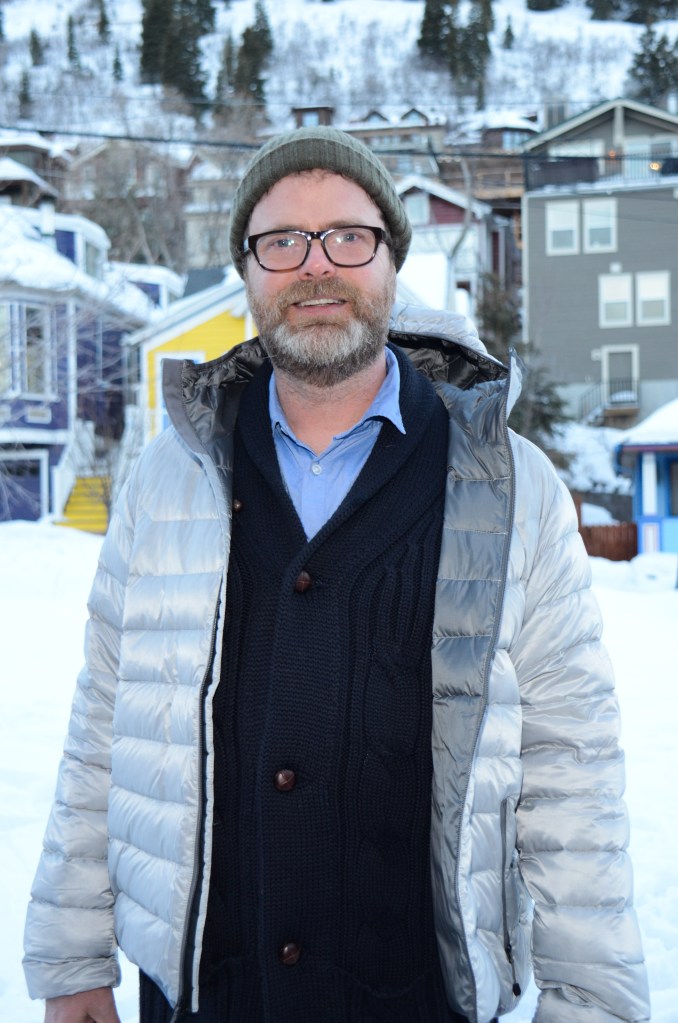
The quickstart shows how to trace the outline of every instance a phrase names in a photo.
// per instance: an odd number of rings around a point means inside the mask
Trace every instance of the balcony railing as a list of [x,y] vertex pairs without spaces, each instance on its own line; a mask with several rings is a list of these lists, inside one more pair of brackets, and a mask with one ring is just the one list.
[[609,379],[593,386],[582,395],[579,401],[579,420],[598,424],[617,415],[628,415],[638,411],[639,405],[639,381],[630,377]]
[[604,180],[614,179],[626,182],[639,181],[656,181],[668,175],[678,176],[678,154],[665,154],[661,155],[608,155],[601,157],[577,156],[530,156],[525,159],[525,190],[535,190],[550,186],[584,183],[593,183]]

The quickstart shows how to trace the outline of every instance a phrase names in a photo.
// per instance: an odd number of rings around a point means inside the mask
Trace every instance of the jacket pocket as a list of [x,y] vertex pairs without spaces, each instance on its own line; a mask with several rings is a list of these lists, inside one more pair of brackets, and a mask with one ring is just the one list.
[[510,975],[509,990],[502,994],[501,1012],[507,1012],[516,1005],[524,990],[527,971],[527,953],[528,941],[525,934],[529,926],[528,901],[518,866],[518,853],[516,847],[516,826],[515,813],[517,801],[514,797],[508,797],[502,800],[500,812],[502,852],[502,910],[503,946]]

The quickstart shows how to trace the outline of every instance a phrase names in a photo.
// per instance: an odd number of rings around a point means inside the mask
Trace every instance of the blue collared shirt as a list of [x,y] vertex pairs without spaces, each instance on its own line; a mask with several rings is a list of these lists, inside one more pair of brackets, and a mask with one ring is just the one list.
[[322,453],[318,454],[297,439],[289,425],[279,401],[275,384],[275,372],[271,376],[269,390],[269,411],[275,446],[282,477],[308,539],[312,538],[330,518],[343,501],[372,451],[384,419],[389,419],[401,433],[405,433],[399,402],[400,374],[396,357],[386,348],[386,375],[372,403],[358,422],[348,430],[335,436],[330,444]]

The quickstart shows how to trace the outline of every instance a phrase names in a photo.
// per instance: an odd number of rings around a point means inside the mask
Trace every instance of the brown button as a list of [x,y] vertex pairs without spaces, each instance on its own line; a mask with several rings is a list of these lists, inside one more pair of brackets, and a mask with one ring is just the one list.
[[307,571],[302,570],[295,581],[294,586],[295,593],[305,593],[312,585],[312,581],[311,577]]
[[242,510],[243,504],[241,500],[234,498],[232,504],[232,508],[233,512],[238,512]]
[[294,771],[290,769],[282,769],[277,771],[274,777],[274,784],[277,790],[283,792],[291,791],[296,786],[296,775]]
[[301,946],[296,942],[286,942],[279,950],[278,954],[280,962],[287,966],[293,966],[298,962],[301,955]]

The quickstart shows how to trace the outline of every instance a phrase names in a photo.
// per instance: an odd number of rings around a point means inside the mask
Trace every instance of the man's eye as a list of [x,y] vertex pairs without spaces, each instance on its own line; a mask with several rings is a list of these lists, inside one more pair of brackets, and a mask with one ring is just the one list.
[[296,236],[290,235],[274,235],[260,240],[260,247],[264,254],[293,248],[298,246],[299,240]]

